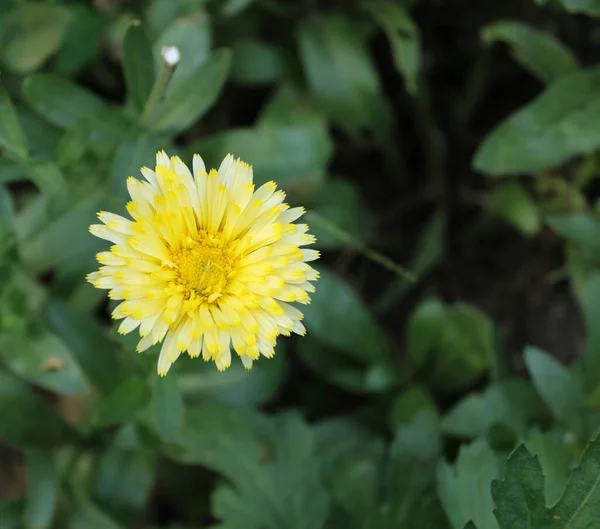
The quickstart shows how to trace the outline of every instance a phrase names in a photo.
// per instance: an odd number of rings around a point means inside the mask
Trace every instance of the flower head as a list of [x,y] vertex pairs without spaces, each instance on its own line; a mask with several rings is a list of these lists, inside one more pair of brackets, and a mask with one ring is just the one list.
[[291,208],[284,203],[285,195],[272,181],[255,190],[251,166],[228,154],[218,169],[207,172],[200,156],[194,155],[192,173],[178,157],[169,157],[162,151],[156,155],[156,169],[141,168],[145,182],[129,176],[127,186],[132,200],[126,206],[132,220],[107,212],[97,214],[102,223],[90,226],[91,234],[114,243],[109,250],[98,253],[99,270],[88,275],[87,279],[97,288],[110,289],[109,298],[122,301],[112,313],[113,318],[122,320],[118,332],[125,334],[139,328],[141,339],[137,347],[138,353],[162,341],[157,373],[164,376],[182,352],[214,362],[220,371],[230,366],[232,348],[248,370],[259,356],[272,357],[277,337],[293,332],[304,335],[303,313],[290,303],[308,304],[319,273],[306,263],[319,257],[318,251],[301,248],[315,241],[306,224],[293,223],[305,213],[303,208]]

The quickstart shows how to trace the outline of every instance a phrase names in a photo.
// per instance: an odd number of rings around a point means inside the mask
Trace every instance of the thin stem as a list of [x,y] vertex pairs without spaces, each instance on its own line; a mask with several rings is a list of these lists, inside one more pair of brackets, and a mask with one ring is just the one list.
[[164,46],[161,51],[162,63],[161,68],[152,89],[147,102],[144,108],[141,118],[142,125],[148,126],[153,118],[157,108],[164,97],[173,74],[180,60],[180,53],[178,48],[173,46]]
[[314,211],[309,211],[306,215],[308,222],[318,226],[335,238],[352,247],[367,258],[411,282],[416,282],[417,278],[413,273],[405,269],[386,256],[368,247],[348,233],[330,221]]

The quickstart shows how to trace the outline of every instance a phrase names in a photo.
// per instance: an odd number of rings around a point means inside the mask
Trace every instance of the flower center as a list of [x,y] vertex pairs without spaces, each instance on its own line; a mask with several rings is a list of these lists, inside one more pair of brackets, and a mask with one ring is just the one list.
[[227,279],[232,267],[231,261],[226,250],[219,239],[208,237],[195,241],[191,241],[185,246],[172,254],[173,261],[178,270],[180,284],[184,285],[188,290],[193,291],[198,295],[207,299],[210,304],[220,297],[223,289],[227,283]]

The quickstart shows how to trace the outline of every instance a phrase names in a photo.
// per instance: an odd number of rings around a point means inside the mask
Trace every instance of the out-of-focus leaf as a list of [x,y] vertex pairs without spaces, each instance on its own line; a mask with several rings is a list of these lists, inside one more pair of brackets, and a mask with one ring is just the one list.
[[222,49],[213,52],[209,58],[196,68],[178,85],[169,90],[165,101],[159,108],[156,115],[151,124],[152,130],[174,133],[181,132],[196,122],[216,101],[225,83],[231,65],[231,51]]
[[29,145],[24,133],[16,111],[12,103],[8,94],[4,88],[0,87],[0,146],[7,150],[12,154],[23,160],[28,158]]
[[527,236],[532,236],[539,232],[541,225],[541,212],[537,205],[525,190],[519,183],[513,182],[511,183],[505,183],[495,190],[491,198],[491,209],[494,214],[502,218],[516,228],[522,233]]
[[120,520],[126,521],[128,525],[133,524],[147,504],[155,478],[157,463],[156,454],[149,450],[143,448],[134,429],[130,424],[120,430],[113,442],[104,453],[99,461],[94,488],[94,497],[102,507]]
[[343,242],[333,236],[317,223],[311,223],[311,211],[315,212],[322,217],[343,229],[345,232],[359,240],[364,239],[370,228],[371,218],[361,198],[359,190],[349,182],[339,179],[327,179],[319,189],[312,207],[305,217],[306,221],[310,226],[311,232],[317,240],[314,248],[325,249],[338,249],[344,246]]
[[22,525],[22,520],[23,502],[19,500],[0,501],[0,521],[2,529],[21,529]]
[[586,408],[585,399],[580,382],[557,360],[538,348],[528,347],[525,351],[525,361],[536,389],[557,420],[570,427],[580,440],[586,440],[589,433],[589,417]]
[[427,412],[435,417],[439,414],[435,401],[430,393],[425,387],[418,385],[413,385],[401,393],[394,401],[391,408],[388,421],[394,431],[410,423],[423,412]]
[[105,393],[113,392],[123,381],[128,379],[135,371],[131,364],[135,359],[124,358],[125,353],[116,342],[110,340],[91,320],[88,315],[77,311],[60,301],[54,300],[47,304],[45,314],[47,320],[50,326],[69,348],[80,367],[88,379],[96,388]]
[[493,327],[491,322],[484,313],[467,304],[457,303],[446,311],[439,341],[437,353],[430,368],[423,374],[431,387],[442,392],[451,392],[466,388],[486,373],[490,369],[493,355],[494,346]]
[[494,453],[484,440],[478,440],[469,445],[462,445],[457,461],[453,466],[441,460],[438,469],[438,493],[442,504],[453,529],[461,529],[470,521],[474,522],[478,529],[498,529],[498,524],[493,514],[493,504],[490,490],[492,481],[499,475],[499,463]]
[[101,45],[103,28],[105,24],[105,20],[99,11],[88,5],[76,5],[69,5],[70,13],[70,22],[63,37],[61,46],[55,58],[54,63],[57,71],[66,75],[72,75],[78,73],[94,59]]
[[539,458],[545,477],[545,491],[548,505],[553,505],[559,500],[563,493],[567,484],[571,469],[574,463],[572,453],[566,445],[564,433],[560,431],[551,431],[542,433],[537,429],[533,429],[528,435],[525,441],[525,445],[531,453]]
[[[155,42],[154,53],[157,61],[156,66],[160,68],[160,53],[163,46],[174,46],[178,48],[181,55],[181,59],[171,79],[167,93],[169,97],[176,93],[183,94],[179,89],[198,68],[204,62],[209,58],[212,40],[210,21],[206,12],[199,11],[188,16],[176,19],[165,28],[163,23],[160,27],[165,29]],[[212,75],[219,74],[207,69],[206,74]],[[208,90],[206,86],[202,85],[198,89]]]
[[342,279],[327,269],[319,267],[321,275],[317,290],[312,296],[312,303],[304,307],[305,323],[309,332],[321,342],[342,352],[353,358],[362,364],[369,364],[376,360],[385,358],[389,352],[389,343],[384,331],[375,320],[355,291]]
[[406,336],[406,358],[411,367],[416,370],[420,370],[430,364],[435,355],[441,334],[444,320],[447,309],[441,301],[437,299],[431,299],[425,301],[418,306],[411,315],[407,325]]
[[70,519],[66,529],[126,529],[100,509],[81,493],[78,493],[72,502],[71,500]]
[[226,16],[234,16],[240,14],[256,0],[225,0],[221,8],[221,13]]
[[167,442],[176,442],[180,436],[184,421],[184,405],[182,392],[180,387],[181,383],[176,374],[168,377],[156,377],[152,386],[152,407],[154,424],[158,433],[163,440]]
[[549,32],[539,30],[519,21],[501,20],[493,23],[484,28],[481,35],[483,41],[487,44],[498,42],[504,42],[509,45],[516,60],[540,79],[543,83],[548,83],[579,69],[577,60],[568,48]]
[[0,423],[0,438],[18,447],[47,447],[54,446],[69,439],[71,435],[70,431],[63,421],[58,417],[50,407],[33,393],[31,387],[19,379],[9,373],[0,371],[0,415],[2,419]]
[[30,449],[25,452],[27,471],[28,490],[23,517],[25,527],[29,529],[46,529],[51,526],[54,516],[58,494],[59,482],[55,461],[52,453],[35,449]]
[[277,48],[273,46],[257,40],[251,39],[240,39],[233,44],[232,49],[233,54],[232,73],[232,78],[239,82],[249,84],[265,84],[274,82],[281,75],[283,67],[283,60]]
[[388,0],[365,0],[364,5],[384,31],[390,44],[396,68],[404,77],[407,91],[414,96],[418,91],[418,81],[421,65],[421,51],[420,36],[418,28],[406,10],[396,2]]
[[183,394],[188,401],[199,401],[209,398],[221,403],[237,406],[257,406],[272,400],[285,381],[288,363],[285,342],[281,338],[277,345],[275,358],[265,361],[259,361],[255,363],[251,371],[245,370],[239,360],[232,362],[232,366],[224,372],[219,372],[212,363],[199,362],[194,360],[181,359],[177,362],[181,365],[179,379],[179,385]]
[[466,396],[446,414],[442,422],[442,430],[447,434],[467,438],[474,438],[486,435],[492,426],[500,424],[510,427],[519,434],[524,434],[530,422],[535,418],[543,416],[544,407],[530,383],[517,379],[508,379],[488,387],[482,394],[472,393]]
[[19,376],[32,383],[57,393],[71,395],[86,393],[89,389],[88,384],[68,349],[56,336],[48,332],[42,332],[31,335],[7,333],[7,336],[0,337],[1,354],[2,358],[11,368]]
[[387,131],[389,119],[384,97],[380,89],[379,80],[359,30],[350,19],[335,16],[310,19],[300,24],[298,32],[300,56],[308,82],[313,92],[323,103],[331,118],[344,128],[350,135],[357,135],[364,129]]
[[[557,0],[567,11],[574,13],[582,13],[591,16],[600,17],[600,0]],[[536,0],[536,3],[541,4],[548,2],[548,0]]]
[[232,129],[206,140],[202,140],[193,146],[195,151],[205,153],[207,158],[218,163],[226,154],[231,152],[253,166],[256,186],[273,179],[283,187],[289,190],[294,190],[310,184],[311,180],[318,182],[322,179],[326,165],[332,153],[332,145],[325,129],[315,124],[299,125],[267,126],[248,129]]
[[91,415],[90,420],[90,425],[96,428],[100,428],[123,423],[131,419],[149,403],[151,396],[151,391],[146,380],[136,377],[126,379],[117,387],[101,400]]
[[548,216],[546,220],[552,229],[571,243],[575,244],[583,253],[586,256],[593,259],[600,260],[600,220],[596,215],[589,213],[569,213],[565,214]]
[[92,194],[60,216],[56,217],[49,222],[45,215],[41,219],[43,227],[36,233],[28,236],[20,244],[21,256],[25,265],[31,270],[39,272],[57,267],[59,272],[64,273],[68,270],[77,270],[82,276],[85,271],[85,266],[92,265],[94,254],[106,247],[105,243],[89,235],[88,227],[95,222],[96,214],[101,209],[105,199],[102,194]]
[[101,99],[87,90],[72,83],[63,77],[53,74],[40,73],[32,75],[24,81],[23,92],[31,106],[51,123],[61,128],[68,128],[80,119],[95,115],[99,115],[106,111],[106,105]]
[[154,61],[151,44],[149,39],[140,23],[136,21],[132,23],[126,34],[123,45],[123,66],[128,96],[133,103],[138,112],[142,111],[150,93],[154,82]]
[[55,198],[65,194],[67,190],[67,183],[65,178],[58,166],[51,162],[43,162],[39,163],[33,163],[28,166],[28,174],[33,182],[40,191],[50,198]]
[[19,74],[25,74],[33,71],[42,66],[45,61],[57,51],[64,36],[70,20],[70,12],[64,5],[35,3],[33,4],[23,4],[13,12],[11,20],[18,28],[16,35],[4,48],[4,61],[8,69]]
[[596,110],[600,93],[600,67],[588,70],[569,74],[550,84],[546,90],[532,102],[524,106],[505,120],[492,131],[480,146],[474,158],[473,165],[479,171],[492,175],[534,173],[560,165],[575,156],[592,152],[600,146],[600,128]]
[[329,504],[329,498],[320,480],[319,471],[315,455],[315,437],[313,432],[297,415],[285,415],[277,418],[273,426],[272,455],[266,463],[262,464],[257,460],[242,453],[236,453],[237,465],[231,479],[232,485],[221,485],[212,496],[213,514],[231,529],[278,529],[285,526],[301,529],[320,529],[326,520]]

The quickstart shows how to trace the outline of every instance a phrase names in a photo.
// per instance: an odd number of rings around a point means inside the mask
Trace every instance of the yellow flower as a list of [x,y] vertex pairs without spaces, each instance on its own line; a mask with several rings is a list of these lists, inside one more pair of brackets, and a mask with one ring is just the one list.
[[306,212],[303,208],[291,208],[284,203],[285,193],[277,190],[274,182],[269,182],[254,190],[252,167],[228,154],[218,169],[207,172],[200,156],[193,157],[193,175],[178,157],[169,158],[163,150],[156,155],[156,169],[141,168],[145,181],[129,177],[126,185],[132,199],[126,206],[132,220],[107,212],[97,214],[102,223],[90,226],[90,233],[114,243],[108,251],[97,253],[100,269],[86,277],[97,288],[110,289],[109,298],[122,301],[112,313],[113,318],[123,320],[118,331],[124,335],[138,328],[141,339],[137,347],[138,353],[162,341],[157,373],[164,376],[182,352],[214,362],[220,371],[230,366],[232,346],[248,370],[259,356],[272,357],[278,335],[304,334],[303,313],[289,303],[309,304],[318,272],[306,263],[320,257],[317,251],[300,247],[314,243],[314,236],[307,234],[308,225],[293,223]]

